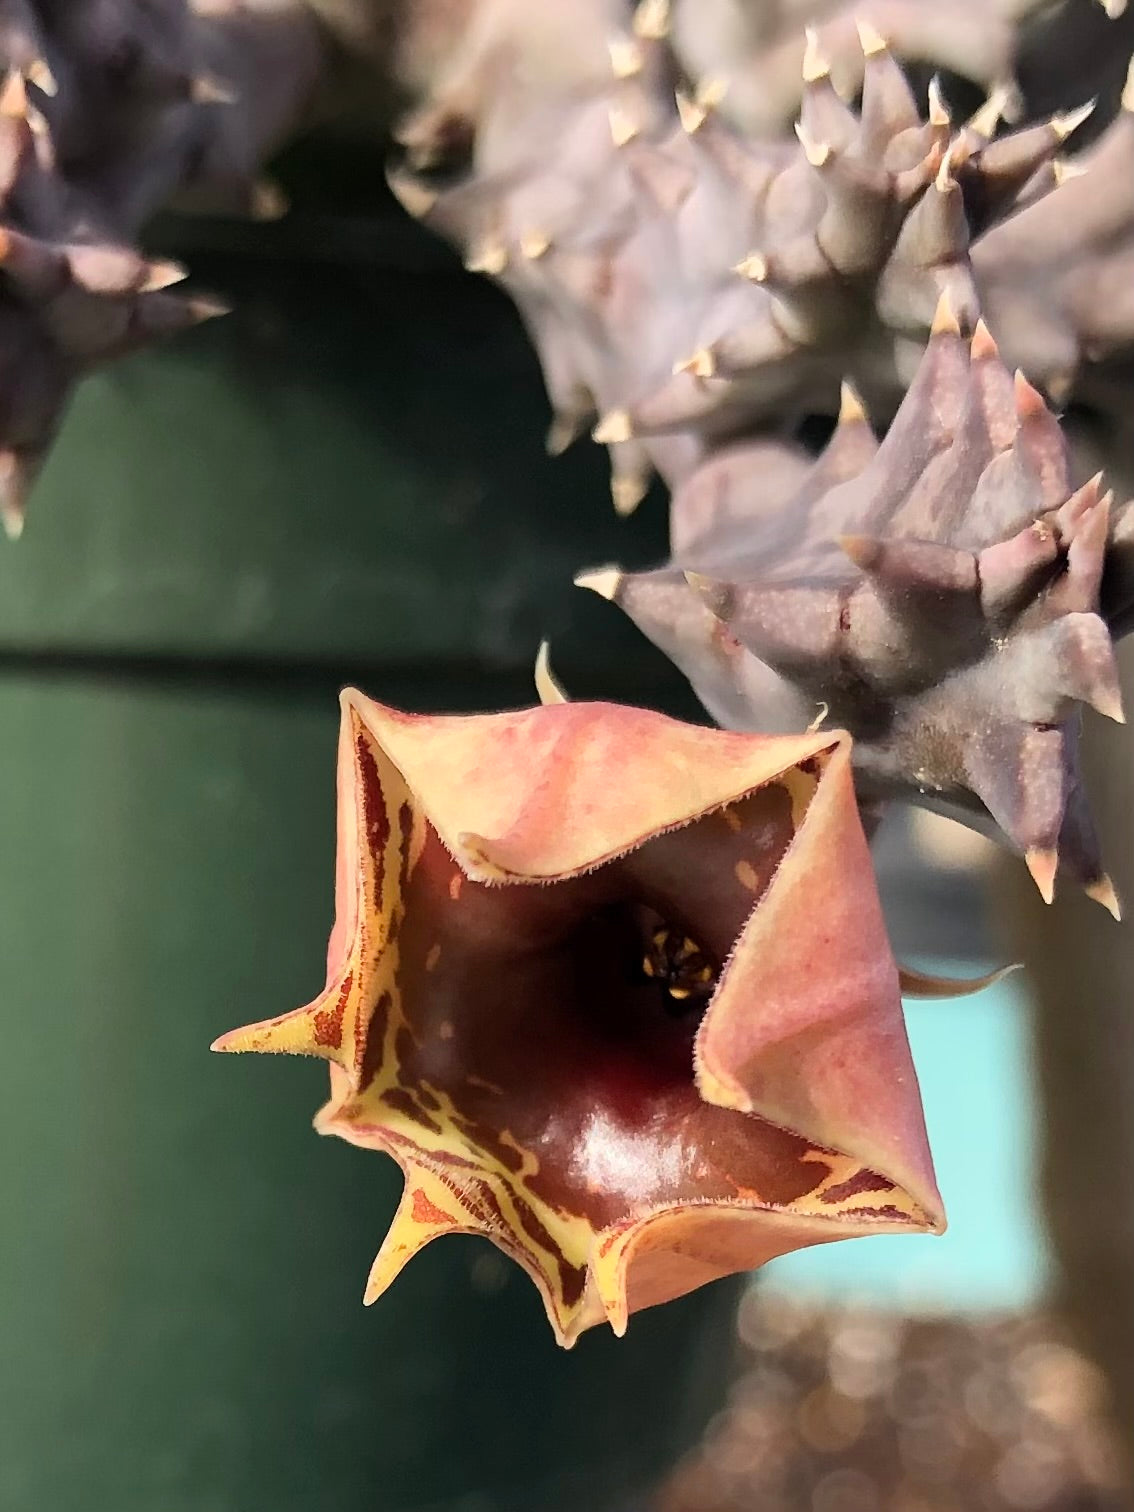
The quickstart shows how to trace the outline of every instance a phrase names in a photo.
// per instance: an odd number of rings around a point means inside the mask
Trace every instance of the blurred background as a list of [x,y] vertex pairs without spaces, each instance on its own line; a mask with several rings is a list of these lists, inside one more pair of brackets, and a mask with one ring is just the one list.
[[[320,143],[290,155],[280,177],[304,208],[270,228],[169,219],[153,245],[191,261],[197,283],[234,301],[235,315],[87,381],[46,468],[23,541],[0,553],[0,1024],[0,1205],[0,1508],[36,1512],[547,1512],[579,1507],[668,1512],[1091,1512],[1129,1507],[1134,1420],[1134,963],[1128,929],[1077,898],[1042,909],[1021,866],[941,820],[896,816],[879,837],[879,870],[900,958],[964,976],[1019,958],[1028,968],[970,1000],[910,1004],[910,1031],[951,1225],[945,1238],[856,1241],[777,1261],[747,1287],[725,1284],[635,1321],[622,1344],[596,1332],[568,1356],[554,1349],[529,1282],[479,1240],[431,1246],[376,1309],[361,1311],[361,1285],[399,1193],[393,1165],[312,1135],[306,1120],[323,1096],[322,1066],[208,1057],[216,1033],[305,1001],[319,984],[331,905],[336,692],[345,682],[406,708],[468,711],[528,703],[535,647],[548,636],[558,677],[573,695],[621,698],[703,718],[678,675],[611,606],[570,586],[584,564],[648,565],[665,555],[665,508],[650,498],[630,522],[612,516],[602,455],[583,445],[551,464],[542,447],[548,417],[534,358],[511,306],[410,224],[386,197],[376,158]],[[1121,893],[1134,900],[1130,744],[1091,726],[1086,732],[1108,855]]]

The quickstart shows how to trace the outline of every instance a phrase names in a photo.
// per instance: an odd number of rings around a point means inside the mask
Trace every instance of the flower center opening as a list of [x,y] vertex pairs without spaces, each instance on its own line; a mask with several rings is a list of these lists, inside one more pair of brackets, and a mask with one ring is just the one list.
[[641,963],[641,972],[661,989],[663,1010],[672,1017],[679,1018],[702,1014],[714,990],[719,974],[717,967],[703,948],[679,927],[660,921],[651,929]]

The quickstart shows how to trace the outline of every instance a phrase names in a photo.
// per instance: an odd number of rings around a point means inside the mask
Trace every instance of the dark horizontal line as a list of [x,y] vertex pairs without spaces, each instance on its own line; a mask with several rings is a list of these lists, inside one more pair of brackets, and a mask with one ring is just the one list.
[[[430,697],[442,692],[446,706],[453,708],[482,708],[506,702],[520,705],[534,701],[533,669],[527,666],[434,658],[393,662],[354,657],[305,659],[291,656],[255,655],[229,656],[160,651],[35,647],[0,647],[0,677],[91,680],[120,685],[127,683],[251,694],[280,692],[334,696],[342,686],[353,685],[376,697],[390,697],[409,706],[430,704]],[[616,665],[589,659],[563,661],[555,668],[561,681],[581,696],[665,707],[674,704],[674,683],[647,666]]]

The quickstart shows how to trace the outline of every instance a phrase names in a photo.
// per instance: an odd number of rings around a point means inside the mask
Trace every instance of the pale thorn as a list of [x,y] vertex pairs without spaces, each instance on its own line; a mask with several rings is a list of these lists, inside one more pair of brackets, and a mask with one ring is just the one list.
[[56,161],[49,123],[44,115],[29,100],[26,117],[27,123],[33,134],[36,160],[43,171],[50,172],[54,170]]
[[[1092,708],[1102,716],[1118,724],[1123,725],[1127,722],[1123,706],[1121,693],[1117,688],[1112,690],[1100,690],[1089,701]],[[1110,500],[1114,495],[1108,494],[1105,499]]]
[[18,540],[24,531],[26,499],[28,491],[27,475],[15,451],[7,450],[0,453],[0,518],[7,538],[12,541]]
[[951,116],[943,97],[940,75],[933,75],[928,88],[928,118],[931,125],[938,128],[948,128],[951,124]]
[[609,127],[613,144],[617,147],[625,146],[639,134],[640,126],[636,118],[623,107],[616,105],[609,109]]
[[58,93],[58,84],[50,67],[44,58],[40,57],[33,60],[26,71],[27,79],[45,94],[52,97]]
[[966,127],[975,134],[990,140],[995,134],[998,124],[1003,117],[1011,99],[1011,90],[1001,83],[993,88],[985,101],[969,119]]
[[830,62],[822,48],[817,30],[809,25],[805,30],[806,45],[802,65],[802,78],[805,83],[815,83],[830,76]]
[[188,301],[189,309],[195,320],[201,322],[226,316],[232,313],[232,306],[219,299],[206,297],[198,297]]
[[252,186],[250,198],[250,213],[253,220],[266,223],[281,219],[290,211],[290,203],[283,189],[272,180],[264,178],[255,181]]
[[608,40],[608,50],[613,74],[615,78],[624,80],[638,76],[643,70],[644,60],[641,49],[633,38],[622,36],[615,36]]
[[1110,877],[1105,874],[1099,880],[1086,886],[1085,893],[1093,901],[1103,906],[1117,922],[1122,922],[1122,906]]
[[623,443],[631,440],[633,432],[630,414],[626,409],[612,410],[601,417],[592,431],[592,439],[599,444],[608,445]]
[[0,88],[0,113],[16,119],[26,120],[28,111],[28,101],[24,77],[15,69],[8,71]]
[[977,322],[970,344],[970,352],[973,360],[993,359],[999,357],[999,350],[996,342],[982,316]]
[[1093,99],[1076,109],[1054,115],[1051,120],[1052,129],[1060,141],[1066,140],[1081,125],[1089,118],[1096,108],[1097,101]]
[[1044,902],[1049,905],[1053,902],[1055,891],[1055,878],[1058,865],[1058,855],[1056,850],[1051,848],[1034,847],[1026,851],[1025,862]]
[[614,509],[619,518],[627,518],[635,512],[649,491],[649,479],[636,474],[622,475],[612,474],[610,488]]
[[711,112],[719,107],[727,96],[728,90],[728,80],[718,77],[709,77],[701,82],[697,87],[695,94],[696,103],[707,112]]
[[945,193],[951,193],[959,187],[953,175],[953,158],[954,144],[950,144],[943,155],[935,179],[935,187],[938,192]]
[[931,326],[931,335],[939,335],[943,334],[960,335],[960,326],[951,301],[948,291],[944,291],[940,296],[936,307]]
[[860,423],[869,424],[869,416],[861,397],[849,379],[843,378],[840,390],[840,405],[837,424],[841,425]]
[[188,275],[188,270],[181,264],[172,260],[159,260],[149,264],[145,280],[141,286],[140,292],[147,293],[161,291],[184,280]]
[[817,713],[807,727],[807,733],[812,733],[819,730],[829,715],[829,705],[824,702],[819,705]]
[[889,46],[888,42],[869,20],[860,19],[855,22],[861,48],[865,57],[870,58],[887,51]]
[[573,581],[575,586],[591,591],[609,602],[615,601],[624,576],[622,569],[614,563],[603,567],[586,570],[576,575]]
[[1127,72],[1120,103],[1123,110],[1134,113],[1134,57],[1132,59]]
[[1054,158],[1051,165],[1053,177],[1057,188],[1070,181],[1085,176],[1089,171],[1087,166],[1080,163],[1059,158]]
[[831,156],[831,149],[828,144],[816,141],[810,135],[801,121],[796,121],[795,126],[795,133],[803,149],[808,163],[814,168],[822,168]]
[[701,597],[711,601],[718,588],[718,580],[710,576],[691,570],[684,570],[683,575],[690,588]]
[[238,103],[238,96],[232,88],[210,74],[201,74],[194,77],[190,86],[189,96],[192,103],[202,105],[215,104],[232,105]]
[[670,25],[670,0],[641,0],[635,10],[632,24],[635,35],[645,40],[662,41],[669,37]]
[[439,194],[412,176],[389,172],[387,176],[387,181],[392,193],[406,211],[417,220],[423,218],[431,212],[438,203]]
[[565,414],[555,414],[548,429],[545,442],[547,454],[551,457],[562,456],[582,433],[585,427],[583,418],[575,415]]
[[[1016,368],[1014,375],[1014,399],[1018,416],[1023,419],[1047,413],[1047,406],[1042,394],[1028,379],[1022,369]],[[1049,380],[1049,390],[1052,382]]]
[[5,535],[9,541],[17,541],[22,536],[25,524],[25,517],[23,513],[7,503],[2,503],[0,507],[0,518],[2,522]]
[[753,252],[733,267],[733,271],[742,277],[752,282],[762,283],[768,278],[768,265],[767,260],[762,254]]
[[[1046,381],[1047,390],[1053,403],[1058,406],[1066,405],[1074,388],[1074,373],[1066,372],[1052,373]],[[1025,385],[1035,395],[1042,407],[1046,408],[1042,395],[1028,381],[1018,369],[1016,376],[1017,408],[1019,409],[1021,396]]]
[[508,251],[503,241],[493,241],[484,243],[469,254],[464,263],[467,271],[497,277],[504,272],[508,264]]
[[539,260],[547,254],[551,247],[551,239],[547,234],[537,231],[527,231],[520,237],[519,246],[522,255],[525,259],[533,261]]
[[688,358],[675,363],[672,370],[674,376],[689,374],[695,377],[706,379],[714,377],[717,371],[715,357],[710,347],[704,347],[699,349]]
[[1127,5],[1127,0],[1099,0],[1108,19],[1115,20],[1121,17],[1125,12]]
[[679,117],[683,131],[688,135],[692,136],[703,126],[710,112],[683,92],[677,91],[675,98]]
[[570,702],[566,693],[553,674],[550,663],[550,650],[549,643],[546,639],[540,642],[534,669],[534,680],[537,696],[541,705],[546,707]]

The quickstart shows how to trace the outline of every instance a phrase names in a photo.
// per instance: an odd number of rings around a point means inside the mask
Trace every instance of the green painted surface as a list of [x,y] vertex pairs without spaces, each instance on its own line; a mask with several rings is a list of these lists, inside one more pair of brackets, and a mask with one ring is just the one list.
[[[361,1309],[364,1276],[395,1203],[399,1181],[391,1162],[315,1136],[308,1120],[324,1094],[325,1068],[313,1062],[209,1056],[207,1045],[218,1030],[298,1004],[319,987],[332,899],[334,685],[282,687],[106,677],[88,680],[31,672],[0,676],[0,1027],[6,1052],[0,1060],[0,1336],[0,1506],[7,1512],[396,1512],[419,1507],[536,1512],[595,1506],[669,1462],[716,1404],[728,1370],[728,1287],[634,1319],[626,1341],[592,1333],[568,1356],[555,1348],[530,1283],[480,1241],[442,1240],[417,1259],[377,1307]],[[471,700],[468,688],[388,684],[369,691],[405,702],[452,707]],[[479,685],[479,702],[509,701],[513,687]]]
[[587,438],[557,461],[543,453],[548,414],[535,361],[517,319],[502,296],[471,277],[274,266],[197,258],[201,284],[231,296],[237,312],[164,347],[99,372],[82,384],[32,501],[24,538],[14,546],[0,540],[0,649],[254,657],[407,665],[449,661],[481,670],[530,666],[540,637],[548,633],[570,659],[587,660],[587,637],[573,643],[574,626],[593,624],[612,648],[611,663],[654,666],[642,636],[571,582],[579,568],[614,559],[644,563],[664,556],[665,511],[656,499],[628,523],[612,514],[604,454]]

